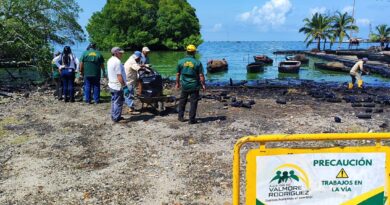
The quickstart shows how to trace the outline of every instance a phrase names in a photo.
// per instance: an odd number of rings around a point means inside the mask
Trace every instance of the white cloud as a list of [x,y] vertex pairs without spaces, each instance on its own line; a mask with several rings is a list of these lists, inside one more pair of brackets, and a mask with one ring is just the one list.
[[215,24],[211,30],[213,32],[217,32],[221,31],[221,30],[223,27],[223,25],[219,23]]
[[347,6],[342,9],[342,13],[345,13],[346,12],[350,15],[352,15],[353,10],[353,6]]
[[259,26],[263,30],[267,30],[269,26],[276,27],[284,24],[286,20],[286,15],[291,11],[292,7],[290,0],[270,0],[260,7],[255,6],[251,11],[245,12],[238,15],[238,20],[244,22],[253,24]]
[[372,22],[368,19],[363,19],[365,18],[361,19],[357,19],[356,22],[358,25],[363,26],[367,26]]
[[327,10],[326,7],[314,7],[316,8],[311,8],[310,10],[310,14],[313,15],[316,13],[324,14]]

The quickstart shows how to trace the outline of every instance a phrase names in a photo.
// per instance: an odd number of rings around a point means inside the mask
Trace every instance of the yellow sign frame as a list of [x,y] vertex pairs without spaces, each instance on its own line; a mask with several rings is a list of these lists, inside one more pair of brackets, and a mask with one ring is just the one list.
[[[382,140],[390,140],[390,133],[349,133],[345,134],[305,134],[281,135],[248,136],[238,140],[234,147],[233,172],[233,205],[240,205],[240,150],[243,145],[249,143],[260,143],[260,149],[252,150],[248,153],[248,157],[259,156],[255,154],[261,153],[264,156],[280,155],[285,154],[318,153],[326,153],[343,152],[347,153],[368,152],[386,152],[386,165],[390,160],[390,147],[382,146],[381,143]],[[291,149],[285,148],[282,149],[278,148],[266,149],[265,145],[269,142],[304,141],[333,141],[336,140],[376,140],[376,146],[352,147],[326,148],[312,148],[308,149],[290,148]],[[390,167],[386,166],[386,172],[388,177],[386,179],[386,190],[390,192]],[[256,180],[256,176],[250,175],[252,176],[247,177],[247,182],[251,186],[255,186]],[[257,189],[248,190],[246,197],[250,196]],[[257,204],[247,200],[248,204]],[[254,167],[247,167],[248,170]],[[385,204],[390,204],[388,200]],[[254,166],[249,164],[248,164],[248,166]]]

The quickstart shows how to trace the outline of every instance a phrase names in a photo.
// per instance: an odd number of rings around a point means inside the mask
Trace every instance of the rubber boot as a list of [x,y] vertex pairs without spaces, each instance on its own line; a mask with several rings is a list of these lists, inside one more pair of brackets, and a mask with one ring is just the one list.
[[349,83],[348,85],[348,89],[351,89],[349,90],[353,89],[354,85],[353,83]]
[[363,88],[363,80],[358,80],[358,88],[361,89]]

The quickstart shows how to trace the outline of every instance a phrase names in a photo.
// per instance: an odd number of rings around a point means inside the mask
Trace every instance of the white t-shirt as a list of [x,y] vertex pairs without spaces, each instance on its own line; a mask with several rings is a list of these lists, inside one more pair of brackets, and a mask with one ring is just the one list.
[[108,85],[111,89],[119,91],[122,87],[121,83],[118,80],[117,75],[121,75],[125,83],[126,81],[126,76],[123,65],[122,64],[120,60],[115,56],[113,56],[108,60],[107,65],[107,69]]

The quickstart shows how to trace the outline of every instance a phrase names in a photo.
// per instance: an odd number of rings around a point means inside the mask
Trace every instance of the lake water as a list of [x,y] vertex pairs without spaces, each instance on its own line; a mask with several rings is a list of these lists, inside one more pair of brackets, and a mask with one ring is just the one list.
[[[274,55],[273,52],[280,50],[302,50],[314,48],[317,45],[313,44],[307,49],[304,42],[261,41],[255,42],[241,41],[243,42],[206,42],[198,47],[198,57],[203,64],[207,80],[212,82],[219,81],[228,81],[230,78],[234,80],[248,80],[271,79],[281,79],[286,78],[305,79],[319,81],[327,81],[346,82],[351,80],[349,74],[319,70],[314,68],[314,62],[323,62],[319,59],[311,58],[308,66],[302,66],[299,74],[279,74],[277,66],[279,62],[285,60],[286,55]],[[150,55],[152,66],[165,77],[175,78],[177,61],[185,55],[185,52],[157,51],[152,51]],[[265,54],[274,59],[274,64],[266,67],[264,72],[256,74],[248,74],[246,68],[247,64],[253,62],[253,55]],[[211,59],[221,59],[226,58],[229,65],[228,71],[217,73],[207,73],[206,68],[207,61]],[[390,79],[383,78],[375,75],[364,76],[364,81],[368,83],[373,83],[384,82],[389,83]],[[87,42],[73,47],[74,53],[79,57],[87,46]],[[374,45],[378,46],[378,44],[368,43],[362,43],[359,48],[367,48]],[[122,61],[124,62],[132,52],[126,52]],[[106,60],[110,57],[110,52],[103,52]],[[349,44],[342,44],[342,48],[346,48]],[[337,48],[338,44],[334,44],[333,49]]]

